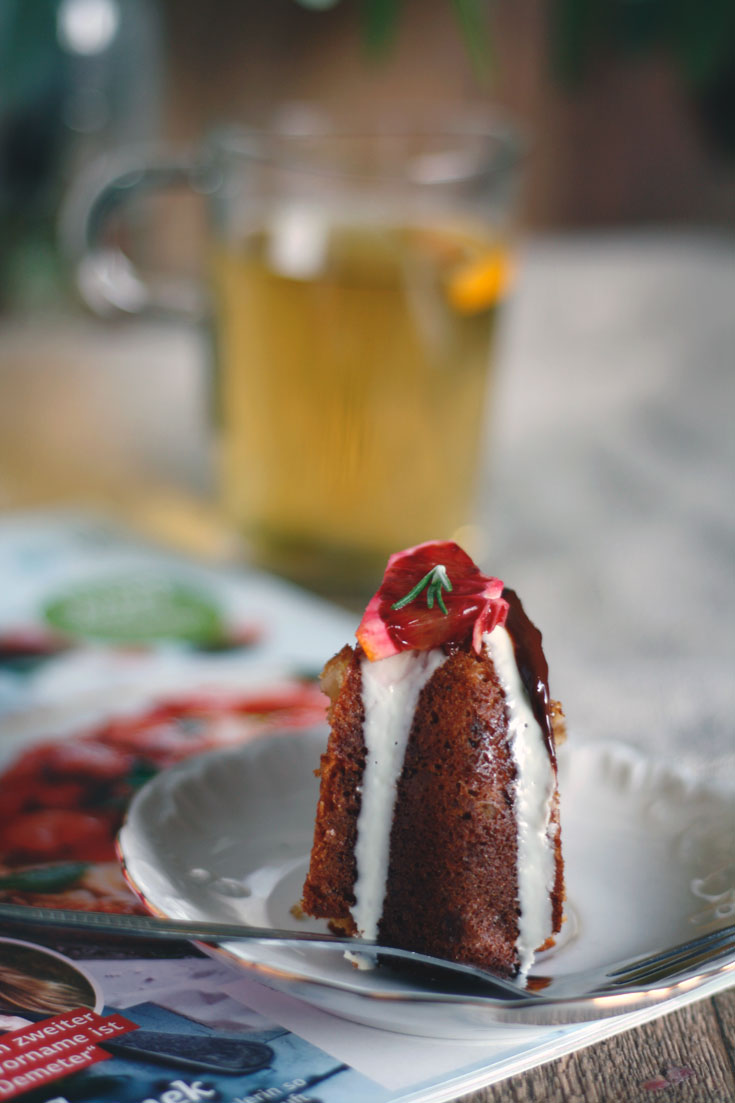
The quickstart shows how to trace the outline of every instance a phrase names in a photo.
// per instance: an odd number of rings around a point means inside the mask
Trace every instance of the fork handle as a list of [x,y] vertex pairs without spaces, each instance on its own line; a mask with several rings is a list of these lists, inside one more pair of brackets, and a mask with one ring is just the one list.
[[342,944],[359,949],[373,949],[378,945],[374,941],[311,931],[296,931],[274,928],[265,928],[236,923],[175,919],[142,915],[82,911],[0,903],[0,919],[22,922],[46,927],[51,926],[91,930],[101,933],[128,935],[147,939],[178,940],[184,939],[206,941],[280,941],[334,944]]
[[258,927],[235,923],[181,920],[149,916],[56,909],[0,903],[0,918],[37,926],[90,930],[102,933],[162,940],[184,939],[216,943],[229,941],[274,942],[344,948],[410,963],[452,977],[459,989],[462,980],[478,989],[482,987],[512,1000],[525,1001],[538,998],[537,994],[528,991],[512,980],[496,976],[477,967],[440,959],[414,951],[382,945],[372,940],[317,932]]

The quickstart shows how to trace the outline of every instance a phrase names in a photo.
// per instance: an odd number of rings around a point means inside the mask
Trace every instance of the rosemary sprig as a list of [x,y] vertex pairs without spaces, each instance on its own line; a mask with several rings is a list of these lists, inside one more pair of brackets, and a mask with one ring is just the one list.
[[435,601],[444,614],[448,613],[444,599],[442,589],[452,591],[453,587],[444,564],[438,564],[429,571],[403,598],[392,604],[391,608],[396,611],[401,609],[417,598],[423,589],[427,588],[426,600],[428,608],[432,610]]

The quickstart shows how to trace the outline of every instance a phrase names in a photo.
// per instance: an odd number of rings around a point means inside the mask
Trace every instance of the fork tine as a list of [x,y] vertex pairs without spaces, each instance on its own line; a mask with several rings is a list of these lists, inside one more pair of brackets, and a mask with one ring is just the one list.
[[673,977],[693,966],[705,964],[735,949],[735,925],[729,925],[679,945],[656,952],[617,966],[608,970],[607,975],[615,986],[640,983],[665,977]]

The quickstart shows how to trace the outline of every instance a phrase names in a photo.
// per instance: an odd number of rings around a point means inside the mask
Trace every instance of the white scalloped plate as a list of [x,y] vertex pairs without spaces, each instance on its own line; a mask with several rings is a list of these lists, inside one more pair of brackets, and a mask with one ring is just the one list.
[[[559,764],[569,917],[559,946],[538,958],[533,971],[568,984],[586,969],[672,945],[733,920],[735,913],[735,805],[732,792],[706,788],[624,746],[607,744],[565,748]],[[327,930],[321,921],[295,918],[291,910],[298,903],[310,852],[318,785],[313,773],[326,740],[321,731],[267,737],[237,748],[205,754],[159,774],[134,800],[120,835],[120,851],[128,880],[154,913],[174,918],[231,921],[282,928]],[[335,951],[311,946],[229,943],[215,950],[258,972],[265,982],[353,1021],[408,1033],[459,1038],[481,1037],[508,1019],[470,999],[448,1005],[404,980],[380,981],[381,993],[390,986],[390,997],[376,998],[376,981],[369,971],[357,971]]]

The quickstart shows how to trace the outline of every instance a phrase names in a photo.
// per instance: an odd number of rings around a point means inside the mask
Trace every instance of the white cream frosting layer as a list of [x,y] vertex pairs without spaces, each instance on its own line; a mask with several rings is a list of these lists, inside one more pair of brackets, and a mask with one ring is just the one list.
[[516,948],[519,956],[521,973],[528,972],[536,950],[552,933],[551,893],[555,877],[555,842],[550,832],[550,821],[555,783],[554,773],[544,735],[535,717],[517,666],[512,639],[504,627],[499,626],[483,636],[483,643],[492,661],[504,692],[509,719],[509,734],[517,771],[516,790],[516,811],[518,823],[518,857],[519,933]]
[[[361,664],[366,760],[361,789],[361,807],[357,822],[355,902],[351,912],[360,936],[376,939],[387,883],[390,841],[397,784],[401,774],[413,716],[421,690],[447,657],[440,648],[426,652],[406,651],[373,663],[365,659]],[[509,720],[509,738],[517,773],[515,790],[518,839],[519,934],[516,945],[522,974],[528,971],[537,948],[552,934],[551,892],[555,877],[554,841],[550,827],[555,778],[544,735],[536,719],[518,669],[512,639],[503,626],[483,635],[483,643],[495,669],[504,694]]]
[[425,652],[407,651],[373,662],[364,659],[361,664],[363,705],[365,716],[363,733],[366,749],[366,760],[361,789],[361,806],[358,818],[355,850],[357,874],[354,890],[356,902],[351,910],[358,932],[365,938],[376,939],[385,895],[388,870],[390,839],[397,785],[402,769],[413,717],[420,692],[433,674],[447,658],[441,649]]

